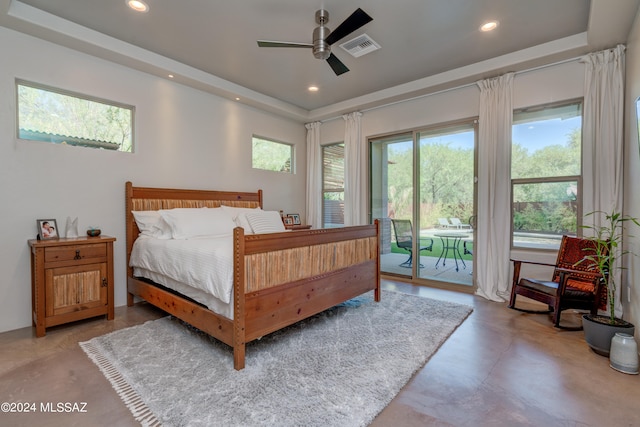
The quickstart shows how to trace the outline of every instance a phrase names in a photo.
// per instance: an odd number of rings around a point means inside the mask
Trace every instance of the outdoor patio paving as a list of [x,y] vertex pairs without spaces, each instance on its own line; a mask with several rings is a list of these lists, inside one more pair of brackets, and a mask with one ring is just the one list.
[[[435,267],[438,257],[428,256],[420,256],[420,262],[424,267],[420,269],[419,278],[443,281],[471,286],[472,282],[473,260],[465,260],[466,268],[460,260],[458,263],[459,268],[456,272],[456,264],[452,258],[446,258],[446,266],[442,266],[442,259],[438,265],[438,268]],[[381,255],[381,272],[411,276],[412,271],[411,268],[399,266],[408,259],[408,254],[389,253]]]

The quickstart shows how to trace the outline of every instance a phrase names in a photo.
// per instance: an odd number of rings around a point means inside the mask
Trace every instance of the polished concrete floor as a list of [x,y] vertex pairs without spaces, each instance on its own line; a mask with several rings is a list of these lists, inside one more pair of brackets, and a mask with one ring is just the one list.
[[[610,368],[607,359],[592,352],[584,341],[582,332],[559,330],[552,327],[547,315],[527,314],[507,309],[505,304],[490,302],[470,294],[421,287],[384,279],[383,288],[472,305],[474,311],[376,419],[372,426],[640,426],[640,377],[620,373]],[[133,426],[137,424],[104,377],[78,346],[78,342],[118,329],[163,316],[161,312],[143,303],[131,308],[116,308],[116,320],[110,321],[99,318],[51,328],[43,338],[36,338],[31,327],[0,334],[0,401],[13,403],[34,404],[32,413],[0,413],[0,426]],[[577,313],[563,313],[563,319],[569,323],[580,321]]]

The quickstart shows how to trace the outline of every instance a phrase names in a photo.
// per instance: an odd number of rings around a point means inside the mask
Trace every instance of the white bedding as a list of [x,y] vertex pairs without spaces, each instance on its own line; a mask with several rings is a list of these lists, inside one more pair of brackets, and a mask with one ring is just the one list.
[[228,235],[217,237],[196,238],[183,240],[174,239],[164,240],[140,235],[135,241],[130,260],[130,266],[148,270],[169,278],[210,294],[226,304],[230,304],[232,300],[233,284],[233,235]]

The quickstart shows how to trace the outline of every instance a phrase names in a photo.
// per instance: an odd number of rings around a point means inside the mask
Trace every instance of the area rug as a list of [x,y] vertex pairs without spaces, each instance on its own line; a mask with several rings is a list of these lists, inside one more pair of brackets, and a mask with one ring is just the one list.
[[80,345],[108,379],[141,425],[192,426],[367,426],[473,310],[467,306],[383,290],[381,303],[374,302],[370,292],[247,345],[245,370],[234,371],[232,349],[171,316],[97,337]]

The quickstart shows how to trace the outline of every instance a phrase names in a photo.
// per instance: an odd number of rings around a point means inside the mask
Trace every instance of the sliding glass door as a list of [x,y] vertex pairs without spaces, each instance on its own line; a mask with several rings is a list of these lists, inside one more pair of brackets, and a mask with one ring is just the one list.
[[417,276],[421,278],[464,285],[472,285],[474,228],[475,218],[474,198],[475,188],[474,182],[475,172],[475,126],[472,122],[425,130],[418,133],[417,138],[419,146],[418,155],[419,172],[417,198],[419,202],[420,235],[422,245],[433,244],[432,251],[422,251],[426,259],[422,267],[417,270]]
[[380,219],[382,226],[381,271],[388,274],[468,286],[472,286],[475,197],[475,123],[471,121],[463,123],[370,139],[371,167],[371,219]]
[[380,220],[381,226],[381,271],[402,276],[412,276],[411,263],[406,263],[412,250],[411,232],[400,245],[405,245],[404,249],[399,246],[393,230],[394,221],[400,219],[413,220],[413,196],[414,192],[413,183],[414,179],[413,166],[414,158],[413,151],[413,133],[406,133],[388,137],[370,140],[370,161],[371,211],[372,221],[376,219]]

